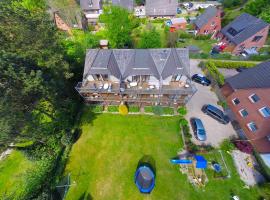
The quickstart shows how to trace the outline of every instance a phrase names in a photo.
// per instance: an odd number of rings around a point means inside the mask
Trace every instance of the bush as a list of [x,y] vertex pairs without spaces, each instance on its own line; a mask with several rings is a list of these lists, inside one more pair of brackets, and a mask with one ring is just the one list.
[[127,115],[128,113],[128,109],[126,105],[122,104],[120,105],[119,106],[119,113],[122,115]]
[[227,102],[225,101],[218,101],[217,104],[221,106],[225,109],[229,108],[228,107]]
[[156,115],[162,115],[163,113],[163,108],[160,106],[153,106],[153,113]]
[[187,114],[187,110],[186,107],[182,106],[183,107],[179,107],[177,111],[181,116],[185,116]]
[[140,112],[140,108],[137,106],[129,106],[128,110],[130,110],[128,111],[132,113],[136,113]]
[[173,115],[174,113],[174,108],[168,107],[162,107],[163,111],[163,114],[169,115]]
[[179,38],[188,38],[186,39],[191,38],[194,36],[188,33],[183,31],[179,31]]
[[226,151],[230,151],[235,149],[235,145],[229,140],[231,139],[226,139],[221,143],[220,148],[220,149]]
[[211,36],[212,35],[198,35],[193,38],[196,40],[210,40]]
[[112,105],[108,106],[108,112],[118,112],[119,111],[118,106],[117,106]]
[[90,105],[89,107],[92,112],[102,112],[103,110],[103,106],[101,105]]
[[179,122],[181,126],[187,126],[188,125],[188,121],[184,118],[180,118],[180,121]]
[[236,61],[223,61],[215,60],[211,60],[211,61],[217,68],[221,68],[234,69],[241,67],[245,67],[248,68],[253,67],[257,64],[253,62]]
[[223,75],[223,74],[220,73],[217,68],[214,62],[212,61],[208,61],[205,66],[206,66],[207,69],[212,78],[221,86],[222,85],[224,85],[225,81],[225,79]]
[[185,137],[186,138],[189,140],[193,137],[192,136],[190,133],[190,129],[188,125],[184,125],[183,127],[182,125],[182,129]]
[[237,148],[238,149],[243,152],[248,154],[252,154],[253,152],[253,148],[251,144],[247,141],[237,141],[236,140],[235,145]]
[[148,106],[144,107],[144,112],[147,113],[153,113],[153,106]]
[[160,19],[156,19],[150,21],[153,23],[163,23],[169,19],[161,18]]

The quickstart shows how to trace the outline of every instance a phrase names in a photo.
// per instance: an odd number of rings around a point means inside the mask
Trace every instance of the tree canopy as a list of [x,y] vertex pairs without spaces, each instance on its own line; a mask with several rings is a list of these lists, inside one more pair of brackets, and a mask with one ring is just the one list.
[[267,22],[270,23],[270,7],[269,0],[252,0],[247,3],[244,8],[244,11],[250,14],[261,18]]
[[106,32],[107,38],[108,36],[110,46],[113,48],[122,48],[125,46],[131,46],[131,39],[130,35],[131,35],[133,29],[137,26],[138,26],[138,22],[136,18],[130,13],[126,9],[116,6],[105,6],[103,10],[103,14],[100,15],[100,21],[105,24]]
[[161,46],[161,38],[160,33],[153,28],[154,29],[144,31],[141,36],[141,38],[139,42],[139,48],[160,48]]

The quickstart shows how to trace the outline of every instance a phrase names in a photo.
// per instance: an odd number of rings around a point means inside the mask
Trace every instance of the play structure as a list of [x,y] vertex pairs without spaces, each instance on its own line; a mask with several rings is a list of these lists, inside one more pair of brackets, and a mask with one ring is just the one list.
[[204,186],[205,184],[208,180],[204,170],[207,168],[207,161],[204,157],[199,155],[194,155],[196,156],[190,156],[180,159],[182,158],[175,158],[170,160],[171,163],[174,164],[178,164],[180,167],[180,171],[183,173],[187,174],[189,180],[193,185],[200,186]]
[[155,175],[151,168],[145,165],[143,166],[141,166],[136,170],[135,175],[135,183],[141,193],[151,193],[155,185]]

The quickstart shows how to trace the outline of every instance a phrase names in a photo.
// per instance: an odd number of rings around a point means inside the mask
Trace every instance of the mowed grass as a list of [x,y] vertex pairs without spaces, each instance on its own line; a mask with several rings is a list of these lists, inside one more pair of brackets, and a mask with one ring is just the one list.
[[[179,117],[164,117],[135,115],[125,116],[109,114],[97,114],[95,115],[86,110],[82,118],[82,133],[79,139],[73,146],[65,172],[66,174],[71,173],[71,183],[76,183],[69,190],[67,196],[67,200],[80,199],[111,200],[138,200],[143,199],[152,200],[183,200],[214,199],[225,200],[229,199],[232,191],[243,199],[258,199],[258,192],[257,188],[249,190],[243,188],[244,184],[240,180],[235,170],[230,155],[226,155],[229,167],[232,172],[232,179],[222,180],[213,179],[211,174],[211,169],[206,170],[210,180],[204,189],[194,188],[187,180],[186,175],[180,174],[178,166],[170,164],[169,159],[175,156],[183,145],[179,133],[178,123]],[[134,175],[138,162],[145,155],[151,155],[155,161],[156,169],[156,186],[150,195],[144,195],[140,193],[134,183]],[[211,159],[211,153],[206,157]]]
[[30,161],[19,151],[14,150],[7,158],[1,161],[0,162],[0,199],[1,199],[5,196],[12,194],[16,194],[19,188],[21,189],[23,187],[26,180],[24,174],[25,176],[26,171],[31,169],[34,165],[34,163]]

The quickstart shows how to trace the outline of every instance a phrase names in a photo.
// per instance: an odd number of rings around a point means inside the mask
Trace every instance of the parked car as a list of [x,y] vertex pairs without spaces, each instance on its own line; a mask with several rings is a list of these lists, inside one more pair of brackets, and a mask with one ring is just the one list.
[[203,85],[209,86],[211,83],[211,81],[204,76],[200,74],[195,74],[192,76],[192,80],[195,82],[199,83]]
[[202,111],[206,114],[210,116],[223,124],[228,124],[230,121],[229,117],[222,112],[224,111],[222,111],[216,107],[212,105],[208,104],[202,107]]
[[238,72],[241,72],[247,69],[246,67],[238,67],[240,68],[236,68],[237,73]]
[[201,120],[197,118],[191,118],[191,122],[194,132],[196,138],[201,141],[205,141],[206,139],[206,134],[205,129]]

